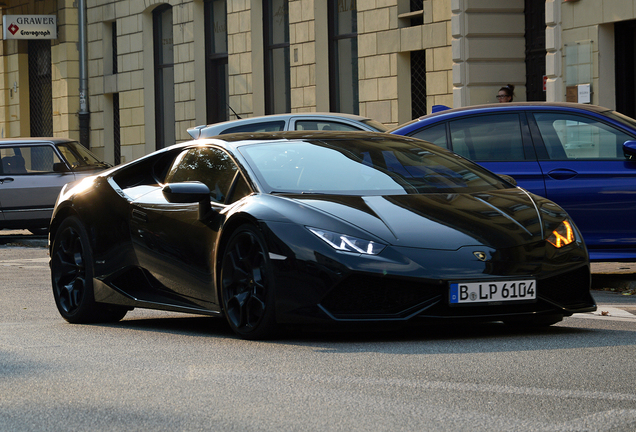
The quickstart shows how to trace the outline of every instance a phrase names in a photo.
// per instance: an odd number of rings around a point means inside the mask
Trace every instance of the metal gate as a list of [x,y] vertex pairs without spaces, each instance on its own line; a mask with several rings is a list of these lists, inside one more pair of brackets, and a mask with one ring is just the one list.
[[28,40],[29,91],[30,123],[30,134],[32,137],[53,136],[52,80],[51,69],[51,44],[50,40]]

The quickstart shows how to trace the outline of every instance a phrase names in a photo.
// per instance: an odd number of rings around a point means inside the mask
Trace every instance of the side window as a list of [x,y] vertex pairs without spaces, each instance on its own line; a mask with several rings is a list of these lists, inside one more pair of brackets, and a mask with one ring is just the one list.
[[576,115],[557,113],[533,113],[534,117],[551,160],[588,159],[624,159],[622,143],[633,138],[619,130],[590,118]]
[[521,161],[525,160],[520,122],[518,114],[499,114],[496,115],[469,117],[450,122],[451,142],[453,151],[469,159],[477,161]]
[[213,148],[194,148],[184,152],[177,158],[166,176],[166,183],[174,183],[190,181],[198,181],[204,183],[209,187],[211,194],[211,199],[222,204],[226,198],[235,175],[238,169],[228,154],[221,150]]
[[303,120],[295,122],[295,130],[324,130],[331,131],[329,130],[338,131],[358,131],[362,129],[355,126],[343,123],[331,121],[307,120]]
[[434,144],[444,148],[449,149],[446,133],[446,123],[441,123],[426,129],[420,130],[410,135],[412,137],[428,141]]
[[271,122],[266,122],[254,123],[242,125],[227,129],[221,132],[220,135],[232,133],[247,132],[270,132],[283,131],[285,126],[285,121],[273,121]]
[[2,165],[2,173],[7,174],[37,174],[54,172],[53,165],[61,162],[59,158],[51,146],[30,146],[28,147],[16,147],[0,148],[0,154]]

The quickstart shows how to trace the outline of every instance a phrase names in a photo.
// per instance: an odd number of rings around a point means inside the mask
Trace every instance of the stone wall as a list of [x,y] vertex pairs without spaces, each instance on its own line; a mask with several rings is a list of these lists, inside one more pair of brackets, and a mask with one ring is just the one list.
[[453,106],[463,106],[497,102],[496,97],[497,91],[503,86],[509,84],[515,85],[516,102],[525,100],[525,31],[524,0],[452,0],[452,50],[454,93]]

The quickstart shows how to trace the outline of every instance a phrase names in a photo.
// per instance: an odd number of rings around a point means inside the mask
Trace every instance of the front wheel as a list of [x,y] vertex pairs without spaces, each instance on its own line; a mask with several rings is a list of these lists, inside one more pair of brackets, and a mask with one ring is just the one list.
[[57,231],[53,241],[51,252],[51,272],[53,293],[57,308],[64,319],[71,323],[110,322],[119,321],[127,312],[126,308],[97,303],[94,300],[93,285],[93,268],[92,255],[86,231],[78,217],[71,216],[64,220]]
[[253,225],[243,225],[232,234],[223,255],[221,266],[221,295],[224,312],[229,323],[234,332],[244,339],[261,339],[272,336],[276,329],[274,306],[274,283],[265,241],[261,233]]

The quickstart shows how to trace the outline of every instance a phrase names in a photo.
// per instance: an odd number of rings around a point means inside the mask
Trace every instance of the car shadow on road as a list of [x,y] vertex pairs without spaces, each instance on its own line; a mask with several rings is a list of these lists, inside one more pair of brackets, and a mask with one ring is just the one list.
[[[566,319],[562,323],[548,327],[536,328],[511,327],[501,323],[474,323],[470,325],[425,325],[386,329],[373,326],[366,330],[345,328],[321,330],[310,328],[287,327],[274,337],[262,342],[283,345],[310,347],[319,353],[358,353],[362,352],[393,353],[398,350],[403,354],[418,354],[435,353],[440,354],[551,350],[636,345],[635,331],[614,329],[609,322],[595,321],[592,327],[591,320],[570,320]],[[137,331],[210,338],[238,339],[224,319],[189,315],[182,317],[141,318],[124,320],[118,323],[100,325],[105,327],[124,328]]]
[[228,338],[234,338],[234,334],[225,320],[221,318],[188,315],[186,316],[175,316],[155,318],[141,318],[125,319],[117,323],[103,324],[98,324],[104,327],[123,328],[148,332],[156,332],[174,334],[181,334],[191,336],[199,336],[203,337],[210,336]]
[[567,321],[563,324],[541,328],[525,328],[511,327],[501,323],[480,323],[467,326],[447,325],[442,328],[437,326],[415,327],[383,332],[358,332],[354,333],[338,332],[305,333],[294,340],[287,339],[278,342],[295,345],[314,346],[316,351],[326,353],[368,352],[389,353],[398,351],[404,354],[456,354],[524,351],[540,351],[636,345],[635,330],[616,330],[610,326],[590,327],[584,323]]

